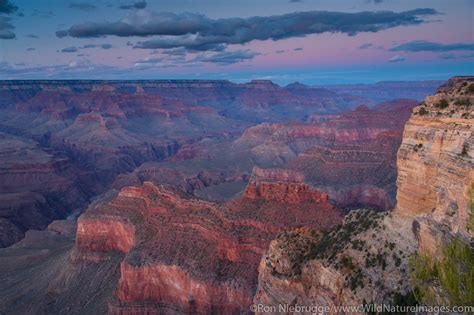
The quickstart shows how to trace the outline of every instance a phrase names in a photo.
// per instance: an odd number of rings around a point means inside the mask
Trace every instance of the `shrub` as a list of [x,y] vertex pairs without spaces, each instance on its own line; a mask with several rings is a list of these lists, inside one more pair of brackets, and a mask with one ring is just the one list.
[[441,99],[436,105],[435,103],[435,107],[442,109],[444,109],[448,107],[449,105],[448,101],[445,99]]
[[[456,237],[450,243],[443,247],[441,258],[437,261],[435,261],[425,254],[416,254],[410,258],[410,277],[413,284],[416,289],[417,299],[431,305],[447,302],[451,305],[474,305],[474,251],[469,244],[466,244]],[[438,285],[446,301],[437,301],[436,287]]]
[[422,116],[423,115],[429,114],[428,113],[428,111],[423,107],[422,106],[418,112],[418,114]]
[[468,145],[465,143],[463,146],[462,151],[460,155],[464,157],[468,155]]
[[474,83],[471,83],[468,87],[468,92],[470,93],[474,93]]
[[474,181],[471,185],[469,192],[470,200],[470,208],[471,212],[467,223],[467,230],[470,231],[474,231]]
[[469,99],[459,99],[455,101],[455,105],[459,106],[463,106],[470,107],[471,105],[471,103]]

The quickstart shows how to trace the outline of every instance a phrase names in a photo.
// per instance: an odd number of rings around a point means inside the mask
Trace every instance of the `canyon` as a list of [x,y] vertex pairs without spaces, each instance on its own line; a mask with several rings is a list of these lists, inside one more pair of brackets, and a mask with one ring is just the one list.
[[[44,229],[51,221],[77,215],[85,209],[90,201],[112,188],[118,189],[151,180],[178,186],[187,192],[211,201],[226,201],[243,193],[254,165],[261,168],[282,168],[303,172],[308,183],[327,193],[330,199],[340,206],[350,208],[361,204],[387,210],[395,202],[395,153],[401,138],[401,129],[415,100],[407,99],[390,100],[378,105],[368,97],[337,93],[324,88],[293,84],[283,88],[267,80],[255,80],[241,85],[227,81],[172,80],[128,81],[39,81],[4,80],[0,86],[0,159],[1,181],[0,198],[5,201],[0,211],[0,246],[7,247],[20,240],[29,229]],[[423,86],[427,94],[436,86],[430,81]],[[344,160],[335,158],[340,152],[345,156]],[[327,174],[328,166],[337,171]],[[371,105],[370,109],[361,104]]]
[[[263,79],[240,85],[224,81],[64,81],[6,82],[0,107],[0,156],[2,213],[0,224],[3,248],[0,253],[0,312],[12,313],[66,314],[235,314],[250,313],[250,305],[341,305],[390,302],[406,298],[413,289],[407,278],[410,256],[418,250],[435,252],[443,242],[455,236],[472,240],[470,198],[473,179],[472,92],[473,78],[453,78],[421,103],[416,99],[369,99],[296,83],[283,88]],[[27,118],[31,125],[19,124]],[[449,104],[440,108],[441,99]]]

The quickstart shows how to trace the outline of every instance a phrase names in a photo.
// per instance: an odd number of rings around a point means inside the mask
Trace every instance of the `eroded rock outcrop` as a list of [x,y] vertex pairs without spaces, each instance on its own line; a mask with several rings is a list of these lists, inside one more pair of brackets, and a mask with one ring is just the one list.
[[310,201],[317,203],[328,202],[328,195],[311,188],[309,185],[303,183],[304,181],[304,174],[288,170],[276,169],[261,169],[256,166],[253,170],[249,183],[244,193],[245,198],[252,199],[260,199],[266,201],[278,201],[284,203],[293,203],[297,204]]
[[[270,245],[260,264],[259,285],[253,303],[264,305],[290,305],[331,307],[343,305],[362,305],[366,303],[392,303],[395,295],[404,295],[410,292],[410,285],[408,281],[399,281],[406,277],[407,259],[415,249],[414,239],[410,231],[412,221],[395,219],[385,213],[377,213],[370,210],[354,210],[344,218],[344,223],[324,233],[320,233],[307,229],[298,229],[280,234]],[[339,314],[334,308],[331,314]]]
[[[292,177],[281,173],[273,177],[281,180],[274,183],[279,187],[288,186],[285,191],[298,187],[306,187],[300,191],[304,199],[271,199],[243,197],[222,205],[196,199],[176,188],[146,182],[141,186],[122,188],[116,197],[94,206],[79,218],[74,259],[75,263],[93,262],[99,264],[108,260],[111,253],[120,253],[125,256],[120,264],[120,277],[115,294],[116,300],[108,306],[111,314],[125,314],[141,312],[164,313],[212,312],[225,313],[247,312],[257,286],[258,262],[270,240],[281,230],[303,224],[315,228],[329,227],[340,222],[341,217],[338,211],[327,202],[327,196],[312,189],[302,183],[282,181]],[[305,198],[309,194],[322,198]],[[270,171],[256,170],[259,174]],[[299,174],[294,180],[302,179]]]

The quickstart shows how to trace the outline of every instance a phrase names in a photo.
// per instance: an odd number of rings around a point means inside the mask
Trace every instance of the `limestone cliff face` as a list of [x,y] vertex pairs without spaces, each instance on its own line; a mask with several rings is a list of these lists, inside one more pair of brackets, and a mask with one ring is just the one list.
[[355,210],[345,217],[343,224],[322,234],[300,229],[281,234],[271,244],[260,265],[259,284],[253,303],[268,305],[287,304],[312,305],[360,305],[364,303],[393,303],[396,296],[403,296],[412,290],[407,272],[408,258],[416,251],[427,251],[436,257],[438,249],[454,235],[468,241],[474,237],[469,227],[472,222],[472,200],[474,176],[474,110],[474,77],[452,78],[432,96],[427,97],[424,103],[414,109],[411,117],[405,127],[402,143],[398,152],[397,205],[394,211],[376,214],[365,210]]
[[473,106],[474,100],[474,77],[469,77],[451,79],[437,91],[435,95],[427,97],[424,103],[414,109],[414,113],[406,125],[402,144],[398,152],[397,206],[395,212],[400,215],[416,218],[414,225],[421,248],[434,253],[443,240],[449,239],[449,235],[456,234],[465,238],[472,237],[467,228],[468,223],[472,215],[471,202],[472,186],[474,182],[474,114]]

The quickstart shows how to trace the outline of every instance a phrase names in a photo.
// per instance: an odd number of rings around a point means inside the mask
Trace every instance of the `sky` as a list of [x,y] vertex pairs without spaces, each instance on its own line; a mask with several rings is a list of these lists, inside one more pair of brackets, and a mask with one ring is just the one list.
[[224,79],[243,83],[254,79],[269,79],[283,86],[296,81],[308,84],[370,83],[388,80],[444,80],[455,75],[474,75],[474,0],[217,0],[76,0],[0,0],[0,79]]

